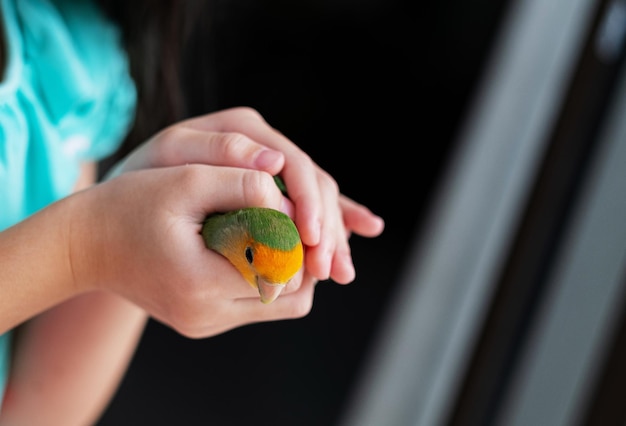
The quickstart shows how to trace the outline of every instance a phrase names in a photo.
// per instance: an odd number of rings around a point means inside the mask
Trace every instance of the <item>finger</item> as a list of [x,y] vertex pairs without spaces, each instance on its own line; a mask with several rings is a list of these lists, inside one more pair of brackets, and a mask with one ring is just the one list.
[[300,286],[296,291],[282,294],[270,304],[263,304],[257,299],[244,298],[235,300],[231,307],[232,309],[231,313],[236,318],[246,319],[253,322],[295,318],[299,318],[308,314],[312,307],[313,297],[315,286],[317,280],[309,274],[305,274]]
[[225,166],[247,168],[265,171],[273,175],[277,174],[282,168],[284,163],[284,156],[280,151],[274,150],[254,141],[244,134],[233,132],[228,133],[209,131],[202,131],[186,126],[173,126],[160,134],[158,138],[153,139],[152,157],[150,162],[152,167],[173,166],[198,163]]
[[283,152],[285,156],[284,167],[280,173],[287,187],[288,195],[295,205],[295,213],[294,220],[299,230],[303,243],[307,245],[317,245],[320,240],[322,209],[321,189],[319,184],[320,178],[334,182],[331,177],[327,174],[303,151],[281,133],[263,121],[250,119],[245,129],[247,135],[262,144]]
[[317,245],[308,247],[305,262],[308,269],[314,275],[323,281],[330,278],[344,284],[350,282],[354,279],[354,269],[351,259],[348,241],[349,234],[345,228],[341,210],[338,202],[339,194],[336,182],[324,173],[318,174],[323,219],[320,224],[320,239]]
[[[211,259],[215,273],[211,274],[214,282],[220,283],[219,288],[215,296],[221,299],[231,300],[246,299],[254,299],[260,302],[261,298],[260,291],[246,281],[225,257],[223,261],[219,260]],[[282,286],[278,297],[294,293],[300,290],[303,280],[304,269],[301,269],[288,283]],[[215,254],[221,257],[218,253]]]
[[270,126],[260,113],[254,109],[249,107],[233,107],[187,119],[181,123],[182,125],[199,130],[204,131],[231,132],[238,132],[246,134],[253,132],[257,129]]
[[320,240],[322,210],[321,212],[322,201],[315,168],[307,164],[300,164],[300,161],[287,159],[287,164],[281,174],[286,184],[289,197],[295,206],[294,219],[302,240],[305,245],[312,246],[319,244]]
[[364,237],[375,237],[379,235],[383,232],[385,225],[384,220],[379,216],[374,214],[366,207],[341,194],[339,201],[340,207],[343,213],[344,223],[347,230]]
[[330,278],[335,282],[339,284],[348,284],[354,281],[356,273],[352,258],[350,247],[347,239],[343,234],[337,241],[336,247],[332,257],[330,271]]
[[[192,334],[196,337],[204,337],[213,336],[235,328],[250,324],[271,321],[299,318],[308,314],[312,308],[314,289],[317,282],[311,275],[305,277],[297,292],[282,294],[276,300],[269,304],[263,304],[258,297],[246,297],[223,301],[207,310],[208,319],[202,329],[196,329]],[[220,318],[216,322],[214,318]]]
[[[172,192],[172,184],[181,189],[176,195],[178,199],[172,203],[175,213],[185,216],[189,216],[199,224],[208,213],[223,212],[248,207],[266,207],[276,209],[284,209],[284,196],[276,185],[272,176],[264,172],[241,168],[200,165],[183,166],[149,170],[146,172],[155,173],[170,174],[175,175],[170,177],[164,176],[164,181],[171,184],[160,188],[161,192]],[[141,170],[137,173],[147,173]]]
[[317,181],[317,174],[320,170],[307,154],[281,133],[269,125],[258,112],[250,108],[234,108],[187,120],[184,125],[200,130],[206,131],[238,132],[247,136],[258,143],[282,152],[285,156],[284,169],[280,172],[287,186],[289,195],[296,208],[294,220],[300,232],[303,242],[308,245],[317,245],[320,237],[321,200],[319,195],[320,191]]
[[316,246],[307,248],[305,260],[306,267],[310,272],[321,280],[331,279],[339,284],[347,284],[351,282],[355,279],[355,270],[352,259],[351,252],[345,229],[341,226],[328,231],[328,236],[323,230],[321,242]]

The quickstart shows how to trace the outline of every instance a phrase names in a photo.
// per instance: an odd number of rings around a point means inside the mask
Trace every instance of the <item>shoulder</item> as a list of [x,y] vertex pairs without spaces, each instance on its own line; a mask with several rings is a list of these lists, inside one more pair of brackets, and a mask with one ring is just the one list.
[[[89,0],[0,0],[7,9],[4,23],[14,31],[7,31],[8,36],[7,45],[10,51],[8,69],[19,70],[13,76],[20,81],[17,90],[29,99],[29,104],[41,106],[38,118],[45,117],[61,134],[61,138],[76,140],[76,134],[90,143],[84,154],[86,158],[95,159],[102,158],[115,150],[127,132],[134,116],[136,97],[135,85],[131,77],[127,54],[124,48],[119,28],[100,8],[97,2]],[[3,82],[10,86],[8,78]]]

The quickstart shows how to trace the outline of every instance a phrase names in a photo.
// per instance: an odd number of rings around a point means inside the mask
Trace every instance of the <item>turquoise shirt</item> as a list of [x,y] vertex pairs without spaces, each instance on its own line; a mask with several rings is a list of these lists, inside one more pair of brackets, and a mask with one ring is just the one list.
[[[81,161],[98,160],[114,152],[130,129],[134,116],[136,97],[136,90],[129,73],[129,65],[121,44],[121,36],[117,27],[104,16],[93,2],[88,0],[0,0],[5,43],[8,50],[7,61],[0,87],[0,231],[16,223],[49,204],[71,193],[78,177]],[[10,332],[0,336],[0,402],[5,388],[10,360]]]

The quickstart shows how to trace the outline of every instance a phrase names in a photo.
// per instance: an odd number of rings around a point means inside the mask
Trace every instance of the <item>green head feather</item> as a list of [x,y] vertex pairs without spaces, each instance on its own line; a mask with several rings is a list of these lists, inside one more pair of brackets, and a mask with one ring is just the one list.
[[286,186],[284,182],[281,177],[277,175],[273,177],[276,184],[283,194],[284,196],[288,197],[287,190]]
[[222,214],[215,214],[208,217],[203,225],[202,234],[208,247],[219,250],[234,237],[246,234],[259,243],[275,249],[285,251],[293,249],[301,240],[297,229],[290,217],[279,211],[269,208],[251,207],[236,210]]

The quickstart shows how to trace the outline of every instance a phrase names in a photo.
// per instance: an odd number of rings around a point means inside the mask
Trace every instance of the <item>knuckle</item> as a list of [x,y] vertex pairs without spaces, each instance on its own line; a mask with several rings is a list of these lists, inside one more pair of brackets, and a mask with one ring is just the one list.
[[297,155],[293,159],[294,163],[296,167],[302,169],[315,168],[316,165],[311,156],[307,153],[298,147],[296,147],[296,151]]
[[327,172],[321,169],[320,173],[320,177],[321,183],[332,191],[336,194],[339,194],[339,186],[336,180]]
[[170,126],[160,131],[153,139],[150,153],[152,157],[152,163],[156,166],[168,165],[172,160],[176,161],[179,151],[180,130],[175,126]]
[[269,206],[273,204],[274,196],[277,191],[273,178],[269,173],[250,170],[246,170],[242,175],[241,183],[246,204],[253,206]]
[[202,166],[191,164],[178,168],[178,184],[183,188],[196,188],[198,184],[202,185],[206,180],[205,172]]
[[296,319],[305,317],[311,312],[313,303],[313,297],[308,292],[305,294],[301,294],[300,297],[294,298],[293,303],[290,303],[288,310],[286,314],[290,318]]
[[234,107],[232,110],[242,118],[246,119],[259,120],[265,121],[261,113],[255,109],[251,107],[247,106],[241,106],[239,107]]
[[301,288],[302,282],[300,279],[293,279],[289,281],[289,282],[286,286],[284,292],[285,294],[294,293],[296,292]]
[[236,159],[241,157],[246,151],[250,145],[249,140],[245,135],[238,133],[229,132],[231,133],[224,133],[220,135],[221,142],[220,140],[219,148],[225,158],[231,158]]

